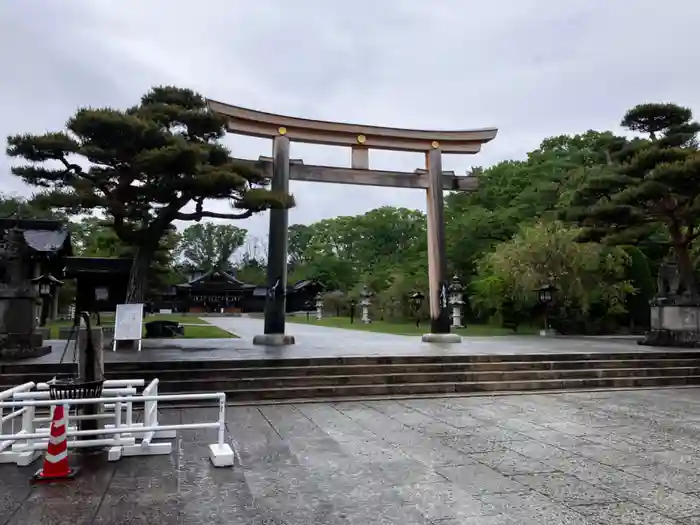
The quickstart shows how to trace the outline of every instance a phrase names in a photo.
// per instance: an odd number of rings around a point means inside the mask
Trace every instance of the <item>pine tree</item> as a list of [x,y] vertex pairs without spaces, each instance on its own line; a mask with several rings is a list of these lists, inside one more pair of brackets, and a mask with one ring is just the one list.
[[[111,220],[111,227],[125,244],[134,247],[134,259],[126,302],[141,302],[144,298],[148,270],[162,238],[174,220],[198,221],[204,218],[241,219],[268,208],[293,206],[293,199],[287,195],[276,195],[265,188],[267,181],[261,173],[237,164],[228,151],[219,141],[226,132],[226,119],[207,110],[205,98],[191,90],[172,87],[156,87],[143,96],[139,105],[126,110],[82,108],[68,120],[65,131],[34,135],[17,135],[8,137],[7,154],[24,159],[30,164],[13,167],[12,172],[29,184],[45,190],[36,200],[47,206],[76,213],[102,210]],[[228,200],[238,212],[221,213],[205,210],[205,200]],[[76,156],[87,162],[76,163]]]
[[700,155],[696,140],[700,125],[692,120],[692,110],[672,104],[643,104],[632,109],[624,116],[621,125],[629,130],[645,134],[648,138],[635,138],[614,153],[611,168],[591,179],[575,196],[569,218],[576,220],[585,228],[584,241],[595,240],[617,244],[627,244],[645,239],[661,226],[667,235],[678,269],[680,286],[679,293],[692,297],[697,293],[691,256],[692,243],[700,236]]

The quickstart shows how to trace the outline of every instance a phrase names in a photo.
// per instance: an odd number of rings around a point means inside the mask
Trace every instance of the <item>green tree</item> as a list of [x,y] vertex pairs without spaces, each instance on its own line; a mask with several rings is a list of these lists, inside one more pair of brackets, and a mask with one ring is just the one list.
[[[292,206],[291,196],[274,194],[264,187],[267,182],[262,174],[237,164],[228,151],[219,141],[226,132],[226,119],[209,111],[204,98],[191,90],[172,87],[156,87],[143,96],[139,105],[126,110],[82,108],[68,120],[65,131],[34,135],[17,135],[8,137],[7,154],[30,161],[28,165],[12,167],[12,172],[31,185],[48,189],[41,199],[46,206],[74,212],[98,210],[106,213],[119,239],[135,249],[127,298],[127,302],[142,302],[146,285],[146,274],[161,240],[174,220],[197,221],[206,218],[241,219],[268,208]],[[206,199],[227,199],[238,212],[218,213],[204,209]],[[72,161],[77,155],[89,164],[86,168]]]
[[249,235],[241,251],[236,267],[236,277],[243,282],[250,284],[262,285],[266,285],[267,241],[258,239]]
[[494,251],[484,256],[479,264],[480,270],[478,278],[472,285],[474,305],[483,311],[502,316],[504,305],[526,314],[532,311],[538,300],[538,288],[547,283],[554,284],[559,290],[556,305],[559,310],[568,313],[574,311],[589,312],[594,304],[602,304],[608,314],[619,314],[625,312],[625,297],[635,291],[630,282],[625,279],[625,269],[629,263],[629,258],[621,248],[611,248],[595,243],[575,243],[581,232],[560,222],[539,222],[530,226],[524,226],[513,239],[497,246]]
[[81,257],[103,257],[107,258],[116,257],[125,257],[129,247],[122,242],[116,234],[113,229],[109,227],[110,222],[106,219],[94,216],[82,217],[79,221],[71,221],[69,225],[74,254]]
[[306,261],[306,275],[321,282],[327,290],[338,290],[347,291],[357,283],[361,262],[358,251],[361,235],[357,227],[358,223],[358,217],[345,216],[324,220],[314,223],[310,227],[308,242],[304,254]]
[[311,226],[300,224],[294,224],[289,226],[288,239],[288,261],[291,271],[308,262],[307,255],[308,248],[313,232]]
[[390,207],[382,207],[361,215],[335,218],[323,220],[309,226],[310,235],[304,252],[305,276],[319,280],[330,290],[337,289],[345,291],[352,289],[361,281],[376,290],[382,290],[390,285],[392,275],[397,271],[412,274],[419,272],[427,272],[427,239],[425,215],[419,211]]
[[244,245],[247,234],[247,230],[233,225],[205,222],[188,226],[183,232],[180,240],[179,251],[188,266],[193,269],[200,269],[206,271],[217,269],[228,270],[231,264],[231,260],[236,251]]
[[678,266],[682,292],[692,294],[696,292],[694,271],[691,252],[694,241],[699,237],[698,220],[700,213],[700,157],[695,138],[700,126],[693,121],[691,110],[672,104],[643,104],[628,111],[621,124],[630,130],[646,134],[648,138],[631,140],[615,156],[617,167],[590,179],[587,185],[577,192],[569,217],[578,221],[585,229],[582,240],[598,240],[615,244],[626,244],[647,238],[661,225],[666,232]]
[[0,218],[15,217],[26,219],[42,219],[67,220],[66,215],[59,210],[48,209],[42,206],[37,205],[33,200],[17,196],[0,194]]
[[[99,257],[112,258],[116,257],[133,258],[136,248],[125,243],[119,238],[113,229],[109,227],[110,222],[103,218],[91,216],[69,223],[74,254],[83,257]],[[152,292],[159,292],[170,286],[184,281],[184,276],[179,265],[175,264],[176,248],[179,242],[180,236],[172,226],[160,239],[158,246],[154,252],[146,275],[147,277],[148,289]]]
[[475,168],[470,175],[479,180],[479,188],[473,193],[452,193],[446,197],[446,235],[449,260],[453,267],[452,271],[468,279],[477,272],[476,265],[482,255],[499,243],[507,241],[525,224],[531,224],[540,219],[553,220],[561,209],[568,209],[573,193],[588,179],[591,171],[603,169],[609,164],[612,152],[619,148],[621,139],[608,132],[589,131],[578,135],[564,135],[547,138],[522,161],[504,161],[486,169]]

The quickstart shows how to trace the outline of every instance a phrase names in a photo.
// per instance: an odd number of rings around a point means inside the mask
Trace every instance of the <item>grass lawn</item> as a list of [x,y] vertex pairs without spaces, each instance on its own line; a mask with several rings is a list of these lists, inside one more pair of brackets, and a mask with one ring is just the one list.
[[[429,332],[429,321],[421,322],[420,327],[416,327],[414,323],[407,322],[399,323],[392,323],[384,321],[374,321],[369,324],[364,324],[357,317],[352,325],[348,317],[327,317],[319,321],[315,320],[315,315],[312,311],[307,322],[306,315],[301,314],[287,317],[287,322],[349,329],[403,335],[420,335]],[[538,333],[539,329],[531,326],[522,326],[517,333],[508,328],[492,325],[470,325],[463,329],[458,329],[457,333],[466,336],[496,336],[519,335],[530,335]]]
[[[192,315],[170,314],[154,314],[148,315],[144,318],[144,324],[156,320],[165,320],[181,322],[184,326],[184,338],[191,339],[200,338],[204,339],[213,338],[236,338],[239,337],[208,323],[205,319]],[[56,321],[47,324],[51,330],[51,338],[57,338],[59,334],[59,328],[63,326],[72,326],[72,321]],[[102,325],[109,326],[114,324],[114,314],[107,313],[100,316]],[[199,326],[186,326],[189,324],[197,325]],[[145,327],[143,333],[145,338]]]

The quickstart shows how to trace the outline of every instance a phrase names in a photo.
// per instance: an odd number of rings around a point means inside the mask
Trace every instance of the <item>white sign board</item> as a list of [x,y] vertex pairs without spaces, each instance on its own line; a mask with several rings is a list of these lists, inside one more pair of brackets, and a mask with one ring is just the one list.
[[144,304],[119,304],[116,308],[116,315],[114,337],[113,350],[116,350],[117,341],[137,341],[139,352],[141,348],[143,314]]

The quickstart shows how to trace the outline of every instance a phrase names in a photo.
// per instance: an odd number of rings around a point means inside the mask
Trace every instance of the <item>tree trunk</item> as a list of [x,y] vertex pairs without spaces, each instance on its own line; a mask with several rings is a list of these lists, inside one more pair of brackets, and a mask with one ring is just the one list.
[[134,257],[130,273],[126,297],[126,304],[136,304],[143,303],[147,292],[148,276],[148,272],[154,252],[154,250],[144,247],[137,247]]
[[696,291],[694,268],[688,244],[674,244],[674,251],[678,268],[680,283],[680,293],[690,293],[694,295]]

